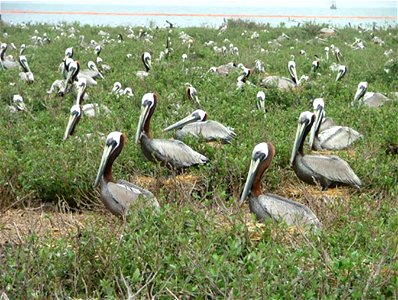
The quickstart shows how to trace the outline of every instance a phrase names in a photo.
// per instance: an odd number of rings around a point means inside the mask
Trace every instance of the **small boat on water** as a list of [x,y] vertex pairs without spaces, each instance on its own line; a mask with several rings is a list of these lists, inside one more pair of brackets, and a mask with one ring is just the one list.
[[332,1],[330,8],[331,9],[337,9],[336,1]]

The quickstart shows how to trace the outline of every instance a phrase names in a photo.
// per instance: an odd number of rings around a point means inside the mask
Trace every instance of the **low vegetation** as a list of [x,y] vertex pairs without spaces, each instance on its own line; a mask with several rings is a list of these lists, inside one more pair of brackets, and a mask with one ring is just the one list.
[[[42,234],[34,228],[37,222],[25,223],[25,232],[16,231],[17,240],[7,233],[21,219],[29,219],[29,212],[0,220],[0,292],[12,299],[77,298],[225,298],[398,298],[398,160],[387,145],[398,145],[398,101],[392,101],[378,109],[350,106],[359,81],[368,81],[370,91],[385,93],[392,99],[398,90],[398,27],[392,27],[376,30],[340,28],[335,36],[325,37],[318,35],[322,26],[308,23],[296,28],[272,27],[240,21],[229,21],[225,32],[208,28],[143,28],[149,36],[139,37],[139,28],[133,28],[136,38],[128,38],[128,28],[69,25],[1,25],[1,42],[8,43],[7,55],[20,55],[9,44],[26,45],[25,55],[35,78],[32,84],[20,81],[17,69],[0,71],[0,210],[3,215],[26,206],[43,209],[42,218],[53,218],[48,211],[63,209],[73,216],[87,215],[62,234]],[[361,192],[346,188],[324,190],[301,183],[288,164],[299,113],[312,108],[312,99],[324,97],[326,114],[341,125],[352,127],[365,137],[349,150],[333,153],[348,161],[363,182]],[[151,125],[154,137],[172,138],[172,133],[163,133],[162,129],[196,110],[196,105],[185,98],[185,82],[191,83],[196,88],[203,108],[212,119],[234,128],[237,135],[230,145],[207,144],[191,139],[186,140],[187,144],[211,159],[207,165],[189,170],[179,177],[163,167],[146,160],[134,140],[142,94],[155,91],[160,97]],[[322,231],[312,232],[275,223],[257,224],[246,206],[239,210],[237,204],[247,173],[253,146],[264,141],[273,142],[277,153],[263,180],[264,190],[284,196],[309,206],[322,222]],[[62,97],[47,94],[53,81],[62,78],[58,68],[67,47],[74,47],[74,57],[85,68],[88,61],[97,58],[93,49],[79,47],[79,35],[84,35],[84,42],[110,40],[103,47],[101,57],[112,69],[98,85],[87,89],[89,101],[106,105],[112,113],[80,120],[74,137],[62,140],[74,97],[73,93]],[[92,188],[103,148],[103,136],[114,130],[123,131],[128,137],[127,145],[114,165],[114,178],[128,180],[146,187],[155,194],[162,207],[158,213],[147,210],[132,213],[128,220],[120,220],[104,210],[97,191]],[[238,91],[235,83],[240,71],[224,76],[208,73],[209,69],[232,61],[253,68],[257,59],[263,60],[267,74],[288,76],[287,63],[293,54],[299,75],[308,75],[310,79],[295,91],[266,90],[258,86],[265,73],[254,72],[248,79],[254,84]],[[335,82],[336,74],[328,68],[336,59],[332,55],[326,60],[324,48],[333,44],[339,48],[348,72],[340,82]],[[145,70],[140,57],[145,50],[151,53],[153,66],[148,77],[142,81],[134,74],[139,70]],[[232,45],[239,48],[239,55],[218,53],[203,44],[211,40],[219,47]],[[133,89],[134,97],[117,96],[110,93],[116,80]],[[10,113],[9,108],[16,93],[24,98],[27,110]],[[261,90],[266,91],[266,115],[256,109],[256,93]],[[52,43],[35,46],[31,36],[43,36],[45,32]],[[158,60],[161,51],[165,51],[167,36],[171,37],[172,51],[169,57]],[[310,70],[315,54],[322,58],[318,75]],[[364,42],[365,49],[355,51],[351,46],[357,37]],[[193,43],[182,43],[179,37],[183,31],[192,37]],[[283,34],[289,36],[277,46],[272,41]],[[371,42],[375,35],[385,42],[381,45]],[[124,38],[123,43],[116,42],[119,32]],[[110,35],[104,37],[97,34],[101,30]],[[251,38],[254,32],[259,33],[259,38]],[[382,54],[392,48],[390,56]]]

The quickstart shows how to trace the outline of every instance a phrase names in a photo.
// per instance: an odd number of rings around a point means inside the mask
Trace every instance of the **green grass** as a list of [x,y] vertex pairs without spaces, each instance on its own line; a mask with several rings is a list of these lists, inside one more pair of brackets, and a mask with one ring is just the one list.
[[[28,25],[27,29],[1,24],[2,42],[31,45],[31,36],[47,32],[52,44],[27,48],[25,53],[36,80],[31,86],[18,80],[18,70],[0,71],[0,209],[31,203],[65,203],[80,212],[101,204],[97,192],[92,189],[103,147],[99,134],[119,130],[128,136],[127,144],[114,166],[114,178],[132,180],[144,176],[156,178],[148,187],[157,197],[162,207],[160,212],[143,211],[133,214],[126,223],[108,214],[89,219],[79,231],[58,237],[29,234],[23,243],[0,244],[0,289],[12,299],[75,298],[127,298],[130,292],[140,298],[158,297],[209,298],[398,298],[398,213],[398,157],[386,153],[387,143],[398,144],[398,102],[392,102],[376,110],[349,107],[359,81],[369,81],[369,91],[389,93],[398,91],[398,31],[396,27],[373,32],[386,42],[382,47],[371,42],[372,32],[346,28],[323,43],[314,39],[321,26],[310,23],[298,28],[272,28],[241,21],[229,21],[227,31],[221,35],[214,29],[196,28],[174,29],[171,35],[173,51],[168,60],[156,61],[165,46],[168,30],[152,28],[153,44],[146,43],[143,39],[128,39],[125,28],[94,27],[74,25],[79,31],[74,38],[55,38],[62,33],[48,25]],[[348,161],[363,183],[362,192],[348,190],[347,195],[330,199],[325,195],[301,194],[294,199],[310,206],[323,224],[322,232],[293,233],[282,224],[268,223],[257,231],[259,238],[254,239],[245,221],[246,211],[239,210],[236,204],[242,190],[253,147],[260,142],[271,141],[278,152],[263,179],[264,190],[292,198],[286,189],[293,186],[305,191],[308,186],[299,181],[288,165],[299,112],[312,109],[311,100],[318,97],[325,98],[327,115],[339,124],[357,129],[365,137],[350,150],[336,154]],[[189,139],[186,143],[210,158],[209,165],[187,171],[198,178],[196,186],[165,184],[171,175],[162,167],[147,161],[134,141],[142,94],[153,91],[159,94],[159,102],[151,124],[153,136],[171,138],[173,133],[163,133],[162,129],[193,111],[196,107],[183,96],[186,81],[196,87],[201,102],[209,117],[234,128],[237,135],[230,145],[215,147]],[[101,29],[108,32],[114,40],[119,32],[126,38],[124,44],[110,43],[104,46],[100,57],[113,68],[96,87],[87,90],[91,97],[90,101],[104,104],[112,110],[110,117],[82,118],[75,134],[82,137],[87,133],[96,133],[91,139],[82,142],[72,137],[63,143],[62,139],[74,98],[71,94],[61,98],[46,93],[54,80],[62,78],[57,69],[67,47],[74,47],[76,60],[85,68],[88,60],[95,60],[94,51],[79,48],[78,36],[83,33],[87,42],[101,39],[97,32]],[[256,58],[264,61],[267,73],[288,76],[286,66],[291,54],[295,55],[298,75],[309,74],[314,53],[322,56],[320,77],[310,75],[310,81],[294,92],[266,91],[267,117],[255,110],[256,93],[261,88],[249,87],[237,92],[235,83],[238,73],[224,78],[209,74],[202,76],[209,68],[234,61],[253,68]],[[329,65],[335,60],[325,61],[324,46],[338,45],[349,71],[340,83],[334,82],[336,74],[329,71]],[[151,51],[153,66],[150,76],[142,83],[134,74],[143,67],[140,57],[144,51]],[[213,39],[219,47],[232,43],[239,48],[240,58],[229,54],[224,57],[203,44]],[[24,98],[29,111],[10,114],[7,107],[13,95],[20,93]],[[130,99],[109,94],[115,80],[133,88],[135,96]],[[283,33],[291,37],[276,52],[267,43]],[[191,49],[181,44],[178,35],[183,30],[195,39]],[[349,48],[357,36],[364,41],[366,48],[358,52]],[[265,75],[254,73],[248,80],[257,85]],[[393,60],[388,75],[383,69],[388,59]],[[261,34],[259,39],[249,39],[254,30]],[[390,58],[382,54],[390,48],[395,51]],[[188,60],[183,64],[181,56],[188,53]],[[17,52],[10,49],[6,53],[17,57]],[[301,49],[306,50],[307,56],[299,55]],[[127,53],[133,53],[131,60],[126,58]],[[0,223],[1,232],[7,229]]]

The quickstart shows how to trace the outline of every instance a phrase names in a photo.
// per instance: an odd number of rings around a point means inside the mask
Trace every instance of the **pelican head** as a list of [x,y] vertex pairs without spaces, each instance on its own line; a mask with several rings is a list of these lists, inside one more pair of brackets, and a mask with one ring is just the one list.
[[13,102],[15,106],[16,106],[19,111],[23,111],[26,110],[26,107],[22,96],[20,95],[14,95],[13,98]]
[[290,162],[292,166],[294,162],[298,151],[301,151],[303,146],[303,142],[309,131],[314,121],[314,114],[308,111],[305,111],[300,114],[297,128],[296,135],[292,151]]
[[368,87],[368,83],[366,82],[360,82],[358,85],[356,93],[354,97],[354,103],[363,97]]
[[67,70],[66,83],[65,85],[69,84],[67,83],[72,83],[75,81],[80,70],[80,63],[77,61],[71,61],[68,59],[66,59],[65,62],[65,69]]
[[111,93],[117,94],[121,89],[122,88],[122,84],[119,82],[115,82],[112,89]]
[[[111,133],[107,136],[103,153],[100,164],[95,181],[93,186],[96,187],[98,186],[108,164],[114,160],[121,152],[124,145],[126,139],[124,134],[120,132],[116,131]],[[111,173],[108,174],[111,176]]]
[[323,98],[317,98],[313,100],[313,106],[315,117],[314,124],[311,128],[311,130],[309,142],[310,148],[312,148],[314,142],[315,136],[325,115],[324,106],[324,102]]
[[71,134],[72,136],[74,132],[77,125],[80,120],[82,112],[80,106],[81,105],[76,104],[71,107],[69,120],[65,131],[63,140],[65,141]]
[[93,61],[89,61],[88,63],[88,67],[89,69],[98,73],[99,77],[103,79],[104,78],[100,71],[99,70],[97,66]]
[[[239,203],[239,206],[241,206],[252,190],[253,184],[256,179],[259,181],[261,180],[261,176],[269,165],[272,159],[272,155],[273,151],[269,147],[271,146],[265,142],[258,144],[254,147],[252,154],[252,158],[247,178],[244,187]],[[268,161],[268,164],[264,163]]]
[[207,113],[204,111],[200,109],[196,110],[191,114],[183,119],[164,129],[163,131],[169,131],[173,129],[178,129],[183,127],[187,124],[195,122],[201,122],[205,121],[207,118]]
[[70,47],[66,49],[65,52],[65,58],[72,58],[73,56],[74,51],[73,53],[73,47]]
[[141,137],[141,134],[144,130],[147,134],[148,133],[149,127],[149,123],[151,115],[152,115],[157,103],[157,98],[156,94],[152,93],[147,93],[142,97],[141,108],[141,112],[138,124],[136,133],[135,142],[137,144]]
[[291,60],[291,61],[288,62],[288,70],[290,74],[292,81],[296,84],[298,83],[298,79],[296,71],[296,66],[295,62]]
[[336,82],[342,79],[346,73],[347,71],[347,67],[343,65],[340,65],[338,69],[338,73],[336,78]]
[[25,44],[21,44],[20,49],[20,55],[24,55],[23,54],[26,48],[26,45]]
[[142,56],[142,60],[146,69],[147,73],[150,70],[151,66],[151,54],[148,52],[144,52]]
[[264,91],[259,91],[257,94],[257,109],[261,110],[265,112],[265,98],[266,96]]
[[99,45],[96,46],[94,51],[97,56],[99,56],[102,50],[102,47]]

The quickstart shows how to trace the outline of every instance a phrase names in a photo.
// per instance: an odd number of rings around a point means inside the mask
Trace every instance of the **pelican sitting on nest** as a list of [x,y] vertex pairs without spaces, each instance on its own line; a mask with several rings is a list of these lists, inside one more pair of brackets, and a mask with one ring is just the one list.
[[33,83],[34,81],[34,77],[27,62],[27,60],[25,56],[21,55],[20,57],[19,55],[19,63],[22,69],[22,72],[19,73],[20,79],[29,83]]
[[260,143],[254,147],[251,163],[246,182],[239,203],[240,207],[244,200],[249,196],[249,205],[250,209],[256,216],[258,220],[263,221],[268,219],[285,222],[289,225],[308,225],[320,227],[320,223],[316,215],[308,207],[296,202],[274,194],[261,194],[262,187],[261,180],[263,174],[270,165],[275,153],[274,146],[270,143]]
[[155,110],[158,99],[155,93],[147,93],[142,97],[141,112],[137,128],[135,143],[141,142],[141,149],[148,160],[156,162],[158,161],[172,169],[181,169],[195,165],[199,165],[207,163],[209,159],[203,155],[197,152],[179,140],[151,139],[149,131],[151,118]]
[[315,111],[315,119],[314,124],[311,128],[309,144],[312,150],[339,150],[344,149],[349,147],[356,141],[363,137],[358,132],[349,127],[337,126],[336,125],[328,127],[328,129],[322,130],[322,122],[325,117],[324,102],[322,98],[318,98],[313,101],[313,107]]
[[125,216],[129,214],[129,208],[139,208],[151,206],[157,209],[160,207],[158,201],[151,192],[129,182],[122,180],[115,182],[112,175],[112,166],[114,161],[121,152],[125,143],[126,139],[125,135],[120,132],[111,132],[108,136],[106,140],[104,149],[100,164],[95,181],[94,187],[101,185],[101,200],[110,212],[117,216]]
[[149,71],[151,67],[151,54],[147,52],[144,52],[142,56],[141,56],[143,64],[144,64],[145,70],[146,71],[139,71],[135,74],[142,80],[149,75]]
[[288,70],[290,74],[291,78],[291,79],[285,78],[287,77],[275,76],[269,76],[263,79],[261,82],[260,86],[264,87],[269,88],[275,87],[279,89],[292,89],[298,86],[300,82],[298,80],[296,69],[296,65],[294,61],[289,61],[288,64]]
[[163,130],[168,131],[174,129],[181,129],[176,132],[176,138],[180,140],[187,136],[193,136],[198,138],[202,138],[206,141],[214,141],[219,140],[224,143],[229,143],[236,135],[230,128],[225,126],[217,121],[207,120],[207,113],[204,111],[199,109],[194,111],[194,112],[185,118],[168,127]]
[[386,102],[391,100],[382,94],[376,92],[366,92],[366,91],[368,87],[368,83],[366,82],[360,82],[357,89],[356,93],[354,97],[354,101],[350,104],[353,106],[358,103],[360,105],[364,105],[372,108],[376,108],[381,106]]
[[3,70],[4,69],[10,69],[18,67],[19,63],[4,56],[7,49],[7,45],[6,43],[2,43],[0,47],[0,64]]
[[347,162],[336,156],[304,155],[303,150],[304,141],[310,130],[314,122],[315,117],[313,113],[307,111],[300,114],[297,131],[290,162],[297,176],[306,183],[314,185],[320,184],[323,189],[340,185],[347,185],[355,187],[359,189],[361,186],[361,181],[350,167]]
[[93,61],[89,61],[88,64],[88,69],[82,70],[80,71],[79,76],[91,77],[91,78],[95,79],[99,78],[103,79],[104,78],[102,74],[99,70],[96,65]]

